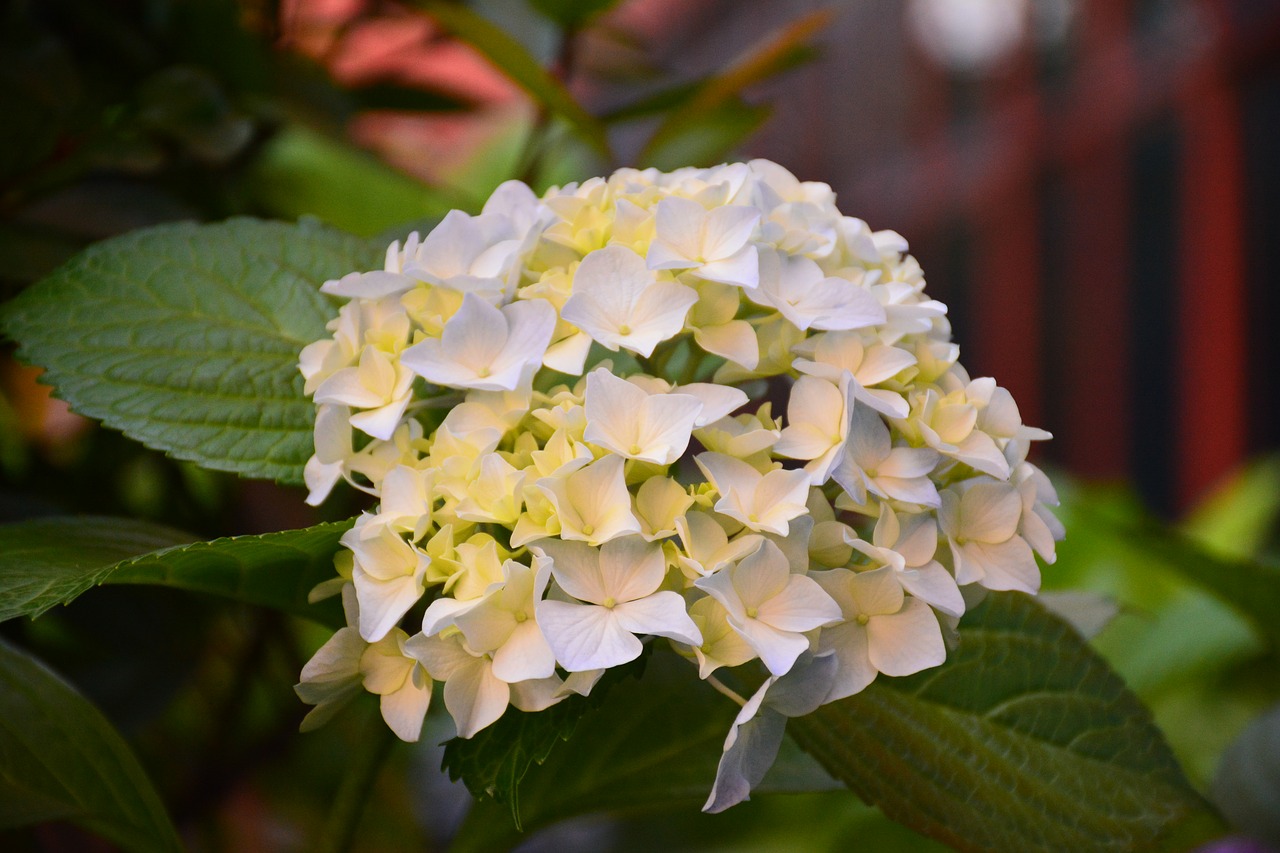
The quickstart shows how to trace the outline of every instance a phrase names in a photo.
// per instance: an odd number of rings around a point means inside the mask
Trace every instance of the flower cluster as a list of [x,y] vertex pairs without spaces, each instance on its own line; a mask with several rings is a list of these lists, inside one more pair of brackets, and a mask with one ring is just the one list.
[[925,296],[923,273],[901,237],[840,213],[827,184],[802,182],[774,163],[759,160],[707,169],[633,170],[535,195],[519,181],[499,186],[476,217],[454,210],[428,236],[390,245],[383,270],[352,273],[321,288],[344,302],[325,339],[303,350],[300,369],[317,406],[314,456],[305,469],[312,503],[321,501],[341,479],[379,499],[344,536],[337,577],[314,594],[342,592],[349,621],[304,668],[298,693],[315,707],[306,725],[321,723],[345,698],[363,689],[379,695],[385,721],[402,739],[416,740],[436,681],[460,737],[469,738],[514,707],[533,712],[592,688],[604,670],[633,661],[653,637],[665,638],[715,684],[717,669],[742,667],[764,681],[735,724],[709,808],[717,810],[744,798],[753,779],[743,775],[739,726],[801,713],[860,691],[881,673],[899,677],[942,663],[948,634],[966,607],[962,586],[1037,591],[1037,555],[1050,562],[1062,528],[1046,508],[1057,501],[1048,479],[1025,459],[1030,442],[1049,435],[1024,425],[1011,395],[989,378],[971,379],[957,359],[944,305]]

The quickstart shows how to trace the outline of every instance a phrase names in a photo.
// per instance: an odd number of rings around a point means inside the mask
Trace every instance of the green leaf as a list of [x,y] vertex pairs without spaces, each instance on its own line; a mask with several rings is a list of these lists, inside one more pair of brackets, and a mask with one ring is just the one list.
[[166,527],[132,519],[84,516],[71,518],[57,517],[0,525],[0,622],[24,615],[34,618],[56,605],[68,603],[88,589],[101,583],[118,564],[153,551],[191,542],[194,537]]
[[723,162],[747,138],[767,121],[772,111],[770,107],[763,105],[753,106],[735,98],[719,104],[696,117],[682,123],[649,147],[641,163],[664,170],[671,170],[685,166],[709,167]]
[[102,714],[71,686],[28,654],[0,640],[0,829],[58,820],[71,821],[130,851],[180,851],[182,847],[160,799],[129,747]]
[[676,139],[688,133],[691,128],[705,124],[706,116],[722,111],[726,105],[736,101],[744,90],[810,59],[813,54],[807,44],[811,37],[829,24],[835,15],[831,8],[823,8],[802,16],[731,63],[720,73],[707,80],[659,125],[638,158],[642,165],[656,165],[667,160],[659,155]]
[[597,16],[617,5],[620,0],[529,0],[530,5],[546,18],[568,29],[579,29],[592,18]]
[[[1280,567],[1252,559],[1223,556],[1200,545],[1189,537],[1170,529],[1144,513],[1127,520],[1118,519],[1082,502],[1071,509],[1073,529],[1078,529],[1085,535],[1103,536],[1124,543],[1122,547],[1142,552],[1144,559],[1159,562],[1205,589],[1249,619],[1260,632],[1270,639],[1272,645],[1280,645]],[[1101,528],[1096,534],[1091,528]]]
[[345,622],[335,599],[309,605],[307,595],[315,585],[334,576],[333,557],[350,522],[324,524],[304,529],[191,543],[191,536],[161,526],[127,519],[91,517],[59,517],[0,526],[0,621],[23,615],[35,617],[57,604],[65,604],[97,584],[153,584],[221,596],[298,615],[339,628]]
[[350,520],[295,530],[251,536],[239,536],[181,546],[145,555],[119,565],[105,580],[111,584],[152,584],[216,595],[308,618],[336,628],[346,625],[336,596],[314,604],[308,602],[308,594],[318,583],[336,577],[333,561],[341,536],[351,525]]
[[[274,216],[293,219],[309,215],[356,235],[372,237],[389,228],[417,219],[439,220],[452,208],[479,208],[480,202],[424,183],[389,166],[371,154],[301,126],[287,127],[273,136],[254,159],[248,187],[255,200]],[[403,232],[391,239],[403,239]]]
[[604,125],[584,109],[562,83],[554,77],[515,39],[499,27],[464,6],[439,0],[416,0],[413,4],[427,12],[442,26],[477,50],[498,69],[530,95],[537,103],[566,120],[580,136],[608,160],[613,159]]
[[293,483],[302,482],[302,468],[312,452],[313,404],[303,396],[297,361],[302,347],[326,335],[325,325],[337,310],[317,289],[327,279],[380,266],[383,249],[313,223],[292,224],[236,219],[213,225],[177,224],[145,229],[94,245],[10,303],[0,321],[4,333],[19,343],[19,358],[46,368],[45,380],[75,409],[147,445],[207,467]]
[[524,819],[521,802],[524,778],[534,764],[542,764],[561,741],[569,740],[580,720],[603,701],[619,681],[645,671],[648,653],[632,664],[607,671],[588,696],[573,695],[543,711],[531,713],[510,709],[495,723],[468,739],[454,738],[446,743],[442,765],[453,780],[462,780],[474,797],[508,804],[515,827],[522,828]]
[[965,851],[1162,849],[1207,838],[1219,825],[1208,806],[1186,781],[1148,711],[1076,632],[1022,593],[993,593],[961,621],[960,643],[942,666],[903,679],[880,678],[863,692],[790,722],[789,734],[858,795],[904,825]]
[[[705,801],[715,779],[722,743],[739,708],[696,678],[694,667],[672,654],[654,653],[641,678],[616,684],[593,711],[582,707],[583,699],[576,696],[540,713],[519,715],[521,728],[495,732],[485,750],[520,749],[524,756],[518,803],[520,829],[532,830],[569,817],[600,811],[631,812],[675,805],[695,809]],[[474,805],[454,843],[454,851],[485,851],[509,846],[518,836],[498,803],[483,799]],[[564,733],[542,725],[537,719],[574,702],[572,723]],[[446,746],[446,763],[449,767],[449,750],[458,740]],[[596,699],[602,681],[587,699]],[[511,745],[513,736],[519,739],[519,747]]]
[[[524,767],[518,789],[519,823],[514,826],[501,802],[486,797],[475,803],[454,843],[455,851],[502,849],[519,840],[521,831],[533,831],[565,819],[591,813],[638,814],[677,807],[693,816],[706,800],[714,782],[723,744],[739,707],[698,679],[693,665],[660,647],[652,653],[641,677],[598,686],[589,697],[599,701],[601,687],[610,688],[597,707],[579,712],[563,744],[547,733],[541,746],[531,746],[532,727],[543,713],[520,715],[524,731],[495,733],[491,746],[495,752],[513,748],[512,739],[522,740],[520,749],[535,760]],[[784,740],[778,759],[755,793],[832,791],[843,787],[791,742]]]

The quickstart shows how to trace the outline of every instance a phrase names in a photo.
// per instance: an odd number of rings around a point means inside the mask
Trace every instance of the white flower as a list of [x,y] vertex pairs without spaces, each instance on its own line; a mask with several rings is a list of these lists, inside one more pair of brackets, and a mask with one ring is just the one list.
[[841,618],[840,608],[812,579],[792,572],[785,556],[773,542],[765,541],[758,550],[734,566],[698,580],[694,584],[717,599],[726,609],[730,625],[752,646],[771,673],[781,675],[787,672],[800,654],[809,648],[809,641],[803,633]]
[[897,500],[936,508],[940,501],[936,487],[928,476],[938,463],[938,454],[927,448],[893,447],[890,432],[880,416],[865,406],[858,405],[853,407],[848,436],[840,459],[831,474],[855,503],[864,504],[867,492],[882,498]]
[[350,418],[351,425],[378,439],[389,440],[409,402],[413,376],[393,355],[373,346],[366,346],[362,351],[357,365],[336,371],[319,385],[313,397],[318,404],[338,404],[364,410]]
[[503,566],[504,581],[491,586],[481,598],[463,603],[447,598],[437,599],[428,609],[423,621],[423,634],[432,635],[451,627],[460,630],[469,648],[491,656],[493,676],[509,683],[548,678],[555,672],[555,657],[535,619],[535,607],[542,596],[549,578],[549,562],[535,557],[534,568],[508,559]]
[[418,741],[431,698],[433,682],[417,659],[406,651],[407,634],[396,627],[378,642],[368,645],[361,655],[359,663],[364,688],[380,697],[380,708],[384,721],[400,739],[410,742]]
[[299,683],[293,688],[302,702],[316,706],[304,717],[300,727],[301,731],[310,731],[325,724],[360,691],[363,678],[360,667],[360,659],[368,645],[355,626],[358,622],[358,604],[353,586],[347,584],[342,587],[342,598],[348,626],[340,629],[321,646],[302,669]]
[[753,301],[776,309],[798,329],[845,330],[864,328],[885,322],[885,311],[872,293],[857,282],[836,276],[826,276],[815,261],[802,256],[780,259],[773,260],[760,264],[767,273],[761,276],[759,288],[748,295]]
[[655,217],[656,232],[646,258],[648,268],[655,270],[687,270],[704,279],[753,289],[759,284],[759,265],[756,248],[749,242],[760,217],[759,211],[749,206],[727,205],[708,210],[696,201],[672,196],[661,200],[657,205]]
[[683,551],[676,557],[681,568],[688,578],[695,579],[712,574],[752,553],[759,548],[762,538],[759,534],[745,534],[730,541],[724,529],[710,514],[703,512],[690,512],[676,522]]
[[635,384],[616,377],[608,370],[601,368],[588,374],[586,381],[585,407],[587,422],[584,439],[627,458],[638,459],[661,465],[670,465],[684,453],[703,405],[698,398],[685,394],[647,393]]
[[427,338],[405,350],[401,356],[401,362],[419,376],[439,385],[495,391],[516,389],[528,381],[540,363],[550,341],[556,322],[555,309],[545,300],[519,301],[498,309],[474,294],[466,294],[458,311],[445,325],[440,339]]
[[723,527],[709,514],[702,512],[690,512],[676,522],[683,550],[677,557],[680,567],[687,577],[694,579],[712,574],[752,553],[759,548],[762,537],[756,534],[741,535],[730,541]]
[[359,624],[361,636],[371,642],[381,639],[421,597],[424,591],[424,577],[430,558],[385,525],[375,525],[370,533],[367,529],[369,516],[364,516],[358,524],[343,535],[341,541],[354,555],[353,580],[360,605]]
[[593,545],[598,545],[623,535],[639,533],[641,528],[631,509],[631,497],[625,485],[622,456],[609,455],[562,478],[549,478],[539,481],[537,487],[553,505],[561,529],[560,536],[565,539],[583,541]]
[[511,686],[494,675],[491,656],[476,653],[467,647],[460,632],[445,637],[416,635],[406,642],[406,651],[419,661],[431,678],[444,682],[444,699],[446,707],[454,721],[459,738],[469,738],[501,717],[510,703]]
[[599,549],[580,543],[548,539],[535,546],[552,558],[552,573],[560,587],[583,604],[546,599],[537,605],[538,621],[560,664],[570,672],[617,666],[639,657],[643,647],[636,634],[652,634],[699,646],[702,637],[687,613],[683,598],[673,591],[658,591],[667,571],[661,547],[636,536],[612,540]]
[[753,647],[730,625],[726,608],[715,597],[707,596],[695,602],[689,609],[689,614],[702,636],[702,643],[692,647],[699,666],[699,677],[705,679],[720,667],[734,667],[755,659],[757,655]]
[[508,217],[488,213],[473,217],[456,210],[450,212],[422,241],[412,255],[404,258],[403,272],[425,282],[463,293],[483,294],[495,300],[508,289],[508,277],[522,243],[521,235],[517,235]]
[[1026,541],[1017,533],[1023,512],[1023,499],[1017,487],[1003,482],[971,480],[943,492],[938,517],[940,526],[950,545],[957,583],[963,585],[976,582],[992,590],[1019,590],[1033,594],[1039,590],[1040,575],[1033,551]]
[[934,557],[938,542],[937,523],[931,514],[905,514],[901,517],[886,503],[881,505],[879,517],[870,543],[859,539],[845,527],[844,540],[878,565],[889,566],[895,571],[898,581],[906,591],[950,616],[960,617],[966,608],[955,579]]
[[317,408],[314,436],[315,452],[304,467],[304,481],[309,491],[306,501],[313,506],[321,504],[343,475],[346,464],[354,455],[351,422],[351,411],[349,407],[335,404],[320,404]]
[[432,522],[432,511],[435,499],[433,489],[436,472],[429,468],[421,469],[405,465],[398,465],[386,474],[380,486],[380,505],[377,512],[372,515],[365,529],[372,533],[376,531],[376,525],[384,525],[395,532],[411,534],[411,541],[416,542],[421,539]]
[[626,349],[649,357],[658,343],[677,334],[683,329],[685,317],[698,296],[693,289],[673,281],[659,281],[635,252],[620,246],[609,246],[590,253],[581,262],[574,277],[573,292],[561,311],[561,318],[579,328],[610,350]]
[[820,486],[828,480],[834,467],[839,463],[850,428],[850,411],[854,404],[850,378],[845,376],[838,386],[827,381],[809,376],[801,376],[793,386],[788,402],[788,425],[782,431],[773,449],[776,454],[785,457],[806,460],[805,470],[809,473],[813,485]]
[[642,528],[641,533],[646,540],[654,541],[675,535],[687,511],[693,505],[693,499],[677,481],[669,477],[655,476],[647,479],[637,491],[634,503],[634,514]]
[[763,474],[745,462],[720,453],[703,453],[694,459],[721,496],[714,506],[715,510],[736,520],[754,531],[775,533],[784,536],[788,533],[788,522],[806,512],[805,506],[810,480],[807,471],[777,469]]
[[858,574],[843,568],[816,572],[811,576],[839,605],[844,623],[831,627],[824,627],[819,636],[819,652],[834,652],[838,664],[827,702],[846,697],[861,691],[881,673],[892,676],[904,676],[941,664],[946,653],[939,623],[931,608],[921,599],[906,596],[893,569],[886,567]]
[[901,348],[877,343],[866,345],[858,332],[833,331],[812,337],[794,348],[798,357],[793,366],[802,373],[838,382],[847,375],[852,376],[854,397],[887,417],[906,418],[909,412],[909,407],[902,395],[895,391],[870,387],[886,381],[917,363],[916,355]]

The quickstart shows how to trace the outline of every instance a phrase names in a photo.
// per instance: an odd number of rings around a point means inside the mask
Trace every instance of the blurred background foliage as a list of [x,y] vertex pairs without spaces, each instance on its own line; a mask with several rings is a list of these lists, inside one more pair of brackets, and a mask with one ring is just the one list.
[[[1029,420],[1067,433],[1090,397],[1065,387],[1019,388],[1083,365],[1048,356],[1044,375],[1028,372],[1018,352],[1050,352],[1063,333],[1048,319],[997,346],[978,311],[1010,291],[983,290],[983,245],[957,217],[991,197],[980,187],[935,211],[913,183],[886,183],[885,147],[904,141],[898,158],[934,176],[930,140],[943,139],[952,158],[1016,104],[1027,61],[1045,99],[1058,98],[1073,62],[1071,48],[1124,8],[1133,45],[1190,38],[1174,24],[1227,20],[1247,3],[972,2],[969,31],[927,2],[741,4],[658,0],[481,0],[468,4],[418,0],[5,0],[0,20],[0,288],[6,298],[47,274],[93,240],[180,218],[211,222],[232,216],[316,217],[350,232],[389,241],[458,207],[473,212],[500,181],[519,176],[539,189],[629,165],[710,165],[736,155],[771,156],[807,179],[832,181],[847,212],[916,237],[934,294],[954,304],[960,344],[976,353],[976,372],[1012,373]],[[1228,746],[1280,699],[1275,627],[1210,576],[1246,564],[1271,590],[1280,584],[1280,459],[1269,455],[1275,424],[1255,426],[1209,474],[1157,435],[1148,449],[1093,447],[1112,467],[1083,463],[1078,435],[1057,456],[1068,537],[1044,579],[1061,610],[1099,630],[1094,644],[1152,708],[1194,784],[1213,792],[1239,830],[1266,834],[1267,814],[1280,813],[1279,767],[1280,724],[1253,730],[1248,751]],[[289,689],[325,631],[289,617],[161,589],[110,586],[33,621],[7,622],[0,629],[77,684],[131,740],[192,850],[312,850],[373,706],[362,703],[317,734],[297,735],[303,709]],[[128,515],[163,522],[204,537],[295,528],[356,513],[361,501],[350,493],[312,511],[299,491],[214,473],[160,456],[70,413],[6,353],[0,361],[0,521],[69,513]],[[528,836],[526,850],[932,850],[938,846],[886,820],[797,757],[792,770],[812,793],[760,796],[722,816],[700,815],[693,800],[660,812],[578,818]],[[429,733],[418,746],[397,746],[374,786],[355,846],[358,850],[444,849],[463,823],[470,797],[439,773],[440,750]],[[97,842],[71,826],[53,824],[0,834],[5,850],[84,850]],[[1250,26],[1272,35],[1253,51],[1253,76],[1280,92],[1280,18],[1259,13]],[[1048,149],[1036,148],[1036,186],[1047,192],[1043,227],[1053,229],[1065,170]],[[1129,315],[1119,335],[1169,349],[1168,312]],[[1138,228],[1126,265],[1135,299],[1155,271],[1137,266],[1151,233]],[[1263,86],[1261,116],[1239,140],[1245,169],[1255,136],[1276,139]],[[1151,420],[1112,396],[1096,406],[1128,412],[1124,435],[1141,435]],[[1139,213],[1159,203],[1161,183],[1136,180],[1134,204]],[[1270,402],[1224,415],[1224,430],[1275,411]],[[1088,329],[1083,346],[1107,351],[1110,332]],[[1134,168],[1162,163],[1158,138]],[[913,98],[891,103],[901,78],[914,82]],[[1063,243],[1033,243],[1032,266]],[[1214,364],[1237,364],[1239,352],[1213,352]],[[1141,353],[1116,372],[1149,368]],[[1165,288],[1174,293],[1181,272],[1166,269]],[[1159,466],[1190,465],[1199,481]],[[1177,387],[1179,376],[1155,377],[1155,388]],[[1249,351],[1253,337],[1222,344]]]

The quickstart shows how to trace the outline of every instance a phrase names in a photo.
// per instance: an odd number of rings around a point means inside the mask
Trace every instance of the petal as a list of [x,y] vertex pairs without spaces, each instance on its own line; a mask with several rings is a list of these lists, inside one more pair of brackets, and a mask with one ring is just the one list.
[[841,608],[815,581],[805,576],[791,575],[784,590],[763,603],[759,608],[758,619],[780,630],[801,633],[842,619]]
[[1022,513],[1022,502],[1016,487],[1003,483],[980,482],[968,489],[961,497],[960,513],[961,529],[955,533],[969,539],[989,543],[1002,543],[1014,536]]
[[443,354],[453,361],[475,371],[491,366],[507,342],[509,325],[504,313],[482,298],[472,293],[467,293],[459,309],[444,326],[441,341]]
[[819,639],[819,648],[823,651],[833,651],[837,662],[837,668],[832,680],[832,684],[825,701],[831,702],[859,693],[877,677],[877,669],[871,664],[868,654],[867,630],[855,622],[849,622],[834,627],[822,629]]
[[661,591],[647,597],[620,604],[614,610],[619,625],[634,634],[650,634],[665,637],[694,646],[702,645],[702,635],[687,613],[685,601],[677,592]]
[[501,717],[509,704],[510,690],[508,684],[494,677],[490,663],[482,658],[474,658],[472,663],[457,670],[445,684],[444,693],[445,704],[454,720],[458,736],[462,738],[469,738]]
[[937,617],[929,606],[921,599],[909,598],[900,612],[893,615],[872,615],[866,624],[869,660],[876,669],[889,676],[905,676],[940,664],[945,660],[946,652]]
[[673,195],[659,201],[655,211],[655,237],[653,243],[659,247],[657,255],[651,244],[648,264],[650,269],[675,268],[670,265],[681,259],[697,262],[701,261],[703,224],[707,218],[707,212],[700,203]]
[[726,205],[712,209],[705,215],[701,244],[702,256],[708,261],[718,261],[728,258],[746,247],[760,219],[760,211],[753,207],[742,205]]
[[631,535],[614,539],[601,546],[599,560],[601,585],[605,598],[594,602],[602,605],[608,598],[620,603],[643,598],[655,592],[661,584],[666,575],[666,564],[660,543],[646,541],[642,536]]
[[431,681],[427,681],[424,686],[415,685],[412,679],[406,679],[405,684],[395,692],[384,694],[380,697],[380,709],[382,717],[390,729],[402,740],[408,742],[415,742],[419,739],[424,719],[430,703],[432,692]]
[[706,351],[725,358],[740,365],[749,371],[755,369],[759,361],[759,344],[754,328],[745,320],[733,320],[721,325],[694,328],[695,341]]
[[600,563],[600,550],[585,543],[549,538],[535,546],[552,559],[552,574],[563,589],[575,598],[594,603],[602,603],[608,596],[601,574]]
[[908,592],[945,613],[954,617],[960,617],[965,612],[965,603],[955,580],[949,572],[937,562],[932,561],[918,568],[908,569],[899,573],[898,578],[903,588]]
[[901,584],[895,571],[887,566],[873,571],[856,573],[849,581],[849,591],[856,605],[859,614],[869,616],[897,613],[903,606],[904,596]]
[[730,571],[733,586],[744,607],[748,610],[759,608],[770,599],[784,592],[791,578],[790,567],[784,553],[771,541],[765,540],[755,552],[747,556]]
[[748,245],[726,258],[706,263],[696,269],[696,274],[700,277],[716,282],[739,286],[750,291],[758,287],[760,279],[760,255],[755,245]]
[[[626,411],[625,416],[631,417],[637,428],[636,446],[622,449],[622,453],[661,465],[668,465],[676,461],[686,450],[695,424],[703,407],[702,402],[692,395],[678,393],[648,395],[637,410]],[[640,452],[635,451],[637,446],[641,448]]]
[[493,655],[493,676],[509,683],[515,683],[532,679],[543,679],[552,676],[555,670],[555,655],[534,619],[530,618],[518,625],[505,642]]
[[424,590],[421,573],[401,576],[388,580],[380,580],[358,567],[353,571],[353,579],[360,604],[360,616],[359,623],[361,636],[372,643],[386,635],[421,597]]
[[1033,594],[1039,591],[1040,583],[1040,571],[1030,546],[1020,537],[1016,536],[1005,542],[996,544],[969,542],[964,547],[966,557],[975,559],[982,567],[984,574],[980,582],[986,589],[999,590],[1017,590]]
[[719,420],[749,402],[749,397],[741,389],[712,383],[691,383],[673,387],[674,394],[690,395],[698,399],[702,404],[702,408],[694,421],[694,427],[702,427]]
[[746,619],[739,622],[730,615],[730,623],[751,645],[771,673],[779,676],[788,672],[799,656],[809,649],[809,639],[798,633],[780,631],[756,619]]
[[617,377],[605,368],[599,368],[587,374],[584,401],[586,428],[583,435],[584,440],[600,445],[621,454],[627,454],[638,433],[635,417],[637,412],[648,396],[644,391],[632,383]]
[[709,798],[701,810],[707,813],[719,813],[749,798],[750,790],[759,784],[775,761],[785,733],[786,718],[776,711],[765,709],[747,720],[735,721],[726,740],[723,754],[718,765],[716,777]]

